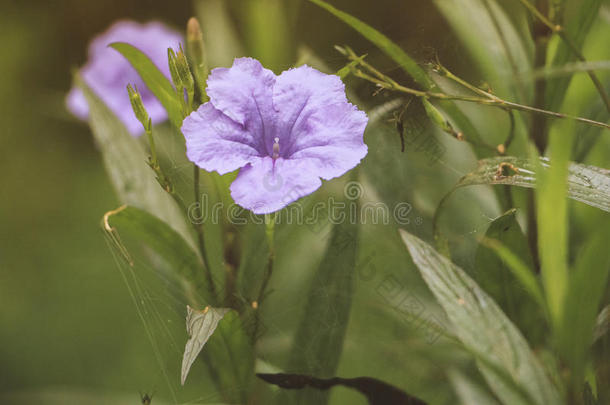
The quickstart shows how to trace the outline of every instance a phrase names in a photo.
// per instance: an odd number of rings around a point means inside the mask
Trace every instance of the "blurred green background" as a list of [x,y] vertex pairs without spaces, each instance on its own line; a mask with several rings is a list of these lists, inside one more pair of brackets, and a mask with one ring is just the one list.
[[[98,224],[103,214],[118,205],[87,124],[76,121],[64,108],[64,97],[71,85],[71,71],[85,62],[88,41],[118,19],[161,20],[179,29],[196,13],[205,25],[205,10],[219,2],[202,0],[198,7],[188,1],[6,1],[0,5],[0,112],[0,171],[3,175],[0,202],[0,400],[6,403],[139,403],[138,391],[159,391],[159,401],[171,399],[164,391],[165,381],[141,322]],[[401,71],[354,31],[314,5],[296,0],[238,0],[224,2],[242,48],[227,39],[207,44],[217,64],[230,64],[232,51],[258,57],[278,73],[304,57],[303,45],[333,71],[344,65],[346,60],[333,49],[334,44],[348,44],[359,53],[367,53],[381,70],[402,81]],[[427,374],[427,381],[403,381],[402,386],[414,387],[432,397],[442,376],[421,339],[411,339],[394,316],[381,321],[365,311],[374,302],[374,284],[364,282],[363,294],[355,301],[346,352],[351,353],[340,365],[341,374],[354,376],[369,372],[390,379],[394,369],[405,368],[407,375]],[[420,60],[429,62],[437,52],[445,65],[475,83],[483,79],[432,2],[417,0],[382,0],[372,1],[335,0],[331,3],[378,28]],[[413,151],[405,154],[411,165],[389,160],[382,165],[364,164],[370,179],[378,183],[380,195],[393,187],[401,191],[381,195],[385,202],[409,201],[424,224],[409,231],[430,237],[430,218],[438,200],[456,179],[475,164],[469,149],[450,140],[446,143],[453,153],[433,168],[425,158]],[[468,269],[475,233],[482,232],[498,209],[487,189],[476,188],[476,203],[470,206],[475,190],[457,194],[447,217],[455,233],[467,236],[455,243],[471,244],[457,253],[457,260]],[[396,274],[416,293],[430,297],[395,234],[382,227],[367,231],[368,240],[387,242],[382,250],[362,248],[361,261],[373,260],[381,271]],[[397,137],[390,127],[369,145],[372,159],[383,162],[384,155],[396,157]],[[277,260],[288,269],[297,261],[305,270],[314,267],[309,251],[301,251],[299,245],[316,237],[307,236],[286,242],[295,253]],[[483,128],[488,128],[491,139],[504,138],[505,115],[485,110],[477,116]],[[274,283],[287,287],[272,300],[276,305],[299,289],[300,278],[292,279],[293,273],[276,273]],[[372,87],[354,80],[352,90],[369,105],[388,100],[384,94],[372,101]],[[587,207],[579,207],[576,214],[583,225],[594,224],[599,213]],[[607,167],[608,141],[589,157],[592,163]],[[292,312],[282,311],[274,321],[284,329],[294,325]],[[400,325],[379,337],[368,328],[373,323]],[[374,354],[364,352],[368,344],[378,345],[386,356],[373,366]],[[342,391],[343,403],[364,403],[360,396]],[[187,387],[190,398],[205,395],[205,388]],[[444,353],[441,345],[435,347],[438,356],[460,356],[458,352]],[[284,344],[281,340],[268,340],[262,347]],[[386,177],[390,170],[401,170],[397,176]],[[439,309],[432,304],[426,309],[433,313]],[[264,24],[268,19],[286,25]],[[276,19],[280,12],[286,12],[286,19]],[[404,171],[417,166],[419,171]]]

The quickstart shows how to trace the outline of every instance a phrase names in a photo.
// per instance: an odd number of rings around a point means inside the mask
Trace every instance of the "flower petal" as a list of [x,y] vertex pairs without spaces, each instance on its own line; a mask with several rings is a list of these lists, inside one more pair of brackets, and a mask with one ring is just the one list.
[[263,139],[266,152],[271,156],[274,133],[275,112],[273,108],[272,93],[276,77],[272,71],[264,68],[257,60],[250,58],[239,58],[234,61],[232,68],[217,68],[212,70],[207,82],[207,93],[212,104],[218,109],[235,121],[245,126],[247,130]]
[[280,139],[280,155],[285,158],[307,160],[314,173],[327,180],[339,176],[356,166],[367,153],[367,148],[363,141],[363,134],[368,120],[365,114],[346,100],[344,85],[338,76],[324,74],[306,65],[284,72],[278,77],[274,89],[274,105],[278,113],[278,132]]
[[235,170],[254,160],[260,155],[259,150],[260,140],[254,137],[239,124],[214,107],[213,103],[208,102],[199,107],[198,110],[186,117],[181,128],[186,140],[187,157],[203,169],[210,171],[216,171],[221,175]]
[[321,186],[321,181],[318,176],[311,172],[311,168],[307,167],[307,162],[278,158],[274,163],[271,157],[258,158],[247,166],[241,169],[237,177],[230,187],[232,197],[237,204],[257,214],[270,213],[281,209],[300,198],[313,192]]

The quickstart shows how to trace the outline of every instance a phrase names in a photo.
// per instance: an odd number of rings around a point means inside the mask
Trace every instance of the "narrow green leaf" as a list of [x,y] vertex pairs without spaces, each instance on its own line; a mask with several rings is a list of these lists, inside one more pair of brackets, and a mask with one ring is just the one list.
[[[563,315],[566,294],[568,286],[568,196],[570,192],[569,161],[574,137],[564,137],[556,131],[551,131],[549,144],[551,159],[551,164],[547,167],[538,159],[536,171],[537,178],[536,187],[536,213],[538,236],[538,246],[541,268],[541,276],[547,300],[549,314],[553,326],[557,326]],[[573,127],[573,122],[565,124]]]
[[218,324],[230,309],[228,308],[215,308],[207,307],[203,310],[199,311],[187,306],[186,328],[189,338],[186,344],[182,362],[181,377],[181,384],[184,385],[186,379],[190,368],[208,340],[217,328]]
[[[476,169],[462,178],[455,187],[486,184],[493,185],[499,184],[531,188],[536,188],[536,160],[511,157],[494,157],[480,160]],[[568,174],[567,193],[568,197],[591,206],[610,212],[610,170],[577,163],[571,163],[568,168]],[[543,168],[548,169],[551,165],[549,160],[544,158],[540,160]],[[552,202],[550,206],[554,206],[556,202]]]
[[[333,227],[329,245],[311,285],[304,315],[297,330],[287,369],[293,372],[300,372],[318,377],[334,377],[340,359],[351,308],[354,283],[354,272],[358,247],[359,227],[346,221]],[[312,390],[305,390],[297,394],[303,403],[327,404],[329,393]]]
[[122,124],[112,113],[108,108],[89,88],[77,75],[75,80],[84,93],[88,103],[90,112],[89,121],[95,140],[100,149],[107,172],[121,202],[144,210],[156,216],[168,224],[194,247],[192,238],[183,215],[172,198],[162,189],[155,178],[153,171],[148,167],[146,155],[137,140],[130,135]]
[[520,227],[515,217],[516,209],[512,209],[493,220],[486,232],[485,237],[478,249],[476,255],[474,279],[498,304],[506,314],[532,342],[532,334],[540,331],[540,325],[544,325],[542,314],[546,304],[540,284],[534,275],[534,267],[527,240]]
[[[104,229],[109,233],[118,232],[122,237],[126,235],[148,246],[157,254],[163,258],[174,272],[187,282],[197,296],[202,298],[205,304],[209,302],[208,291],[203,273],[203,265],[199,257],[183,238],[166,223],[145,211],[131,206],[124,206],[116,210],[109,212],[104,218]],[[122,246],[116,246],[122,251],[127,250]]]
[[372,27],[358,19],[336,8],[322,0],[309,0],[328,11],[360,33],[363,36],[373,43],[389,57],[398,63],[402,69],[406,71],[419,85],[426,89],[431,88],[434,84],[425,71],[405,52],[397,45],[386,36]]
[[[481,371],[494,393],[506,404],[528,404],[532,403],[543,405],[560,403],[559,394],[546,375],[541,365],[531,351],[525,339],[491,298],[460,268],[452,263],[427,244],[411,234],[401,230],[401,236],[424,280],[452,322],[458,337],[469,351],[475,354]],[[505,372],[512,380],[509,385],[498,370]],[[520,391],[524,391],[529,399],[524,398]]]
[[564,318],[558,335],[560,351],[564,359],[571,367],[572,372],[583,377],[587,363],[591,358],[590,348],[594,340],[595,328],[603,297],[608,285],[610,269],[610,250],[607,243],[610,239],[610,221],[606,216],[606,220],[601,222],[597,231],[585,242],[582,250],[578,256],[570,280],[570,287],[567,293]]
[[180,128],[182,124],[182,110],[180,101],[171,83],[159,70],[146,55],[132,45],[125,43],[118,42],[109,45],[124,56],[136,70],[146,85],[160,102],[166,110],[172,123],[176,128]]
[[291,38],[293,31],[288,24],[287,12],[288,2],[280,0],[251,0],[244,3],[241,9],[244,13],[243,18],[247,35],[245,36],[249,50],[255,58],[260,60],[262,64],[279,73],[282,70],[293,60],[293,48]]
[[512,272],[514,276],[522,285],[525,289],[541,308],[545,308],[546,304],[544,299],[544,295],[540,285],[537,279],[532,272],[532,265],[528,266],[512,251],[497,240],[493,239],[488,239],[487,237],[481,241],[481,244],[494,251],[497,256],[502,260],[502,266],[505,264],[508,269]]

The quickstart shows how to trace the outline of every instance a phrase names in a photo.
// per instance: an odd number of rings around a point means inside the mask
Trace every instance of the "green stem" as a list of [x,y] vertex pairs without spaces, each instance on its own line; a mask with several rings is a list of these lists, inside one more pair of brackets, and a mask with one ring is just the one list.
[[154,139],[152,132],[152,123],[151,125],[150,120],[149,118],[149,123],[145,128],[145,132],[149,142],[150,151],[151,151],[150,163],[156,167],[159,167],[155,144]]
[[504,100],[495,96],[491,98],[474,97],[448,94],[428,91],[422,91],[413,89],[394,83],[385,82],[375,78],[359,70],[355,70],[354,75],[376,84],[380,87],[389,90],[393,90],[420,97],[432,98],[444,100],[452,100],[470,102],[503,108],[528,112],[535,114],[545,115],[556,118],[569,119],[610,130],[610,125],[605,123],[585,118],[575,116],[541,109]]
[[510,110],[506,110],[508,114],[510,122],[509,133],[505,141],[502,145],[502,150],[500,154],[503,155],[506,153],[512,142],[514,138],[515,132],[515,121],[514,112]]
[[[532,4],[527,0],[519,0],[530,12],[552,31],[552,32],[560,37],[572,52],[580,61],[585,62],[586,59],[577,46],[566,33],[564,28],[562,25],[554,23],[543,14]],[[610,111],[610,99],[601,82],[594,71],[587,71],[590,78],[596,88],[604,103],[609,113]]]
[[[206,252],[203,228],[203,224],[193,222],[194,227],[197,234],[199,250],[204,264],[207,279],[209,286],[208,286],[212,299],[216,302],[217,298],[215,284],[213,278],[210,264]],[[200,172],[198,166],[194,164],[194,192],[195,202],[197,203],[201,197],[199,184]],[[197,219],[202,217],[202,211],[200,205],[196,215]]]
[[265,217],[266,229],[266,233],[269,249],[269,253],[266,272],[261,285],[257,299],[254,304],[255,312],[255,323],[252,339],[256,341],[260,322],[260,316],[261,306],[265,298],[268,285],[272,275],[275,258],[274,236],[275,216],[271,216],[270,214],[266,214]]

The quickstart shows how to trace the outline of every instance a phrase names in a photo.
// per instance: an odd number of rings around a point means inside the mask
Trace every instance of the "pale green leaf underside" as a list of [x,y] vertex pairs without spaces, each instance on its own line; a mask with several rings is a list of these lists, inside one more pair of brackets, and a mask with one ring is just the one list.
[[[496,157],[480,160],[477,169],[463,177],[455,187],[472,185],[497,184],[510,185],[531,188],[535,188],[536,182],[536,165],[534,160],[512,157]],[[568,180],[568,197],[594,207],[610,212],[610,170],[576,163],[571,163],[569,167]],[[499,170],[501,164],[504,164],[504,169],[513,175],[503,176]],[[547,160],[542,158],[542,166],[548,168],[551,163]]]
[[401,230],[401,236],[424,280],[448,316],[454,326],[456,334],[467,349],[475,355],[481,371],[494,393],[506,404],[536,404],[543,405],[560,403],[559,394],[546,376],[543,369],[529,347],[526,340],[491,298],[460,268],[415,236]]
[[449,370],[448,375],[450,381],[460,400],[462,405],[498,405],[498,402],[487,392],[482,387],[478,386],[459,371],[455,370]]
[[206,307],[206,309],[199,311],[187,306],[187,310],[186,325],[189,338],[186,344],[182,362],[181,375],[181,384],[184,385],[186,379],[190,368],[208,340],[217,328],[218,324],[230,309],[228,308],[218,308]]

